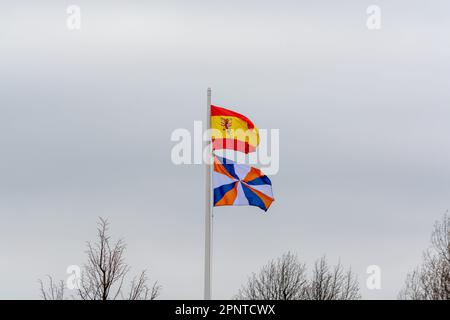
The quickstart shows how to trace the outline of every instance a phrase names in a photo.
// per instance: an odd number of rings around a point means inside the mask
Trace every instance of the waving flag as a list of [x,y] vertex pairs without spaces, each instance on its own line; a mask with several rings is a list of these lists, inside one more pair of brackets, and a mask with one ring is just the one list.
[[259,143],[259,135],[258,130],[248,118],[236,112],[223,108],[217,106],[211,105],[211,128],[215,129],[212,135],[213,147],[214,150],[225,149],[230,149],[246,153],[254,152]]
[[213,177],[214,206],[257,206],[266,212],[274,200],[272,190],[271,182],[269,178],[263,174],[259,169],[243,164],[237,164],[227,159],[223,158],[215,157]]
[[255,152],[259,142],[259,133],[253,122],[243,115],[231,110],[212,105],[212,90],[208,87],[206,103],[207,129],[211,129],[212,148],[208,148],[209,155],[214,156],[214,164],[205,163],[205,255],[204,282],[204,298],[209,301],[212,297],[211,275],[212,263],[212,234],[213,208],[219,206],[257,206],[266,212],[274,200],[271,181],[259,169],[243,164],[235,163],[225,158],[216,157],[214,150],[224,149],[238,151],[245,153]]

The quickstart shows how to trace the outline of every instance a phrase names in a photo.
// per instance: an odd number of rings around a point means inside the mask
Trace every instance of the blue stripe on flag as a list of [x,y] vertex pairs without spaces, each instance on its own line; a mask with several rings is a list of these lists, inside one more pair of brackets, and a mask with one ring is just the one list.
[[222,164],[227,172],[236,179],[239,180],[241,179],[237,176],[237,175],[234,168],[234,164]]
[[233,189],[237,181],[232,183],[224,185],[223,185],[214,189],[214,205],[221,200],[226,193]]
[[271,181],[270,180],[267,176],[263,175],[265,176],[261,176],[250,181],[246,181],[247,184],[252,185],[271,185]]
[[259,207],[260,208],[265,211],[267,211],[267,209],[263,201],[252,191],[246,186],[243,184],[241,184],[245,194],[246,198],[247,198],[250,205]]

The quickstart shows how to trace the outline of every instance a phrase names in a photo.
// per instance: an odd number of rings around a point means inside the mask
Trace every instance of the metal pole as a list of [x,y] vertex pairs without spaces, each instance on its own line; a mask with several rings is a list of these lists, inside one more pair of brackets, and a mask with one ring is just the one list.
[[[212,185],[211,181],[212,179],[212,165],[209,163],[205,163],[205,257],[204,290],[204,300],[210,300],[212,295],[211,291],[211,281],[212,277],[211,273],[212,257],[212,191],[211,193]],[[208,88],[207,93],[207,101],[206,124],[206,130],[209,130],[211,127],[211,88]],[[212,154],[211,138],[208,134],[208,140],[204,142],[204,146],[210,148],[211,156]]]

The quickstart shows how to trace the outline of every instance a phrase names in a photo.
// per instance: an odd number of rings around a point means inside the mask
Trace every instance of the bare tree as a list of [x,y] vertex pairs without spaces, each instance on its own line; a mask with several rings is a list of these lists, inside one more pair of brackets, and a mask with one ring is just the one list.
[[289,252],[284,254],[276,260],[272,260],[265,266],[261,270],[258,274],[254,274],[248,279],[247,284],[241,288],[235,298],[245,300],[303,300],[310,299],[319,300],[360,299],[359,286],[356,277],[350,270],[345,271],[340,263],[332,269],[327,264],[325,257],[316,262],[311,279],[308,279],[305,264],[299,262],[297,256]]
[[360,299],[359,286],[356,276],[352,273],[351,269],[345,270],[340,262],[332,268],[328,264],[325,257],[322,257],[321,259],[315,262],[312,279],[311,279],[307,293],[307,298],[311,300],[351,300]]
[[[139,276],[132,279],[128,293],[125,293],[124,284],[128,275],[131,267],[125,262],[124,257],[126,246],[122,239],[113,242],[109,234],[109,222],[105,219],[99,218],[97,233],[97,240],[95,243],[87,242],[87,263],[83,266],[80,278],[78,284],[77,296],[82,300],[114,300],[118,299],[141,300],[152,300],[157,298],[160,292],[161,287],[156,282],[149,286],[146,271],[142,271]],[[59,286],[55,286],[51,277],[47,290],[41,280],[41,294],[44,298],[53,297],[64,297],[64,284],[62,281]]]
[[241,288],[236,298],[250,300],[293,300],[300,299],[305,295],[307,282],[305,272],[305,266],[299,262],[296,256],[289,252],[276,260],[271,261],[260,270],[259,274],[253,274],[248,280],[247,285]]
[[130,300],[153,300],[157,298],[160,292],[160,287],[156,281],[150,288],[147,284],[148,279],[145,271],[142,271],[139,278],[134,278],[131,283],[131,287],[127,299]]
[[431,247],[423,254],[423,263],[411,273],[407,275],[405,285],[403,289],[399,294],[399,299],[412,300],[450,300],[450,217],[447,211],[442,220],[435,223],[431,238]]
[[49,275],[47,275],[47,284],[43,284],[45,283],[40,279],[38,281],[40,285],[41,298],[45,300],[64,300],[65,289],[64,282],[62,280],[56,283],[54,282],[53,278]]

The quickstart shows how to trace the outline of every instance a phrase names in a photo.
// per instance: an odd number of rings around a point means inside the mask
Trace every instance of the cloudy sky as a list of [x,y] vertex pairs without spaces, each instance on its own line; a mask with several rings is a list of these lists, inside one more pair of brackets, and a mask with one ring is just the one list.
[[[407,273],[420,262],[423,249],[427,248],[433,223],[450,207],[450,90],[449,1],[338,1],[223,1],[1,1],[0,6],[0,298],[39,299],[38,280],[48,274],[65,280],[67,266],[84,264],[85,241],[94,239],[97,216],[109,218],[113,235],[124,238],[128,244],[127,259],[135,273],[144,268],[163,285],[162,299],[200,299],[203,293],[203,168],[199,165],[175,166],[171,161],[171,133],[178,128],[193,130],[193,121],[204,119],[206,87],[213,88],[213,103],[235,109],[251,118],[259,128],[280,129],[280,171],[271,177],[276,200],[267,214],[254,207],[224,207],[215,209],[213,280],[213,298],[231,298],[249,274],[289,249],[309,265],[324,254],[333,264],[339,260],[358,274],[364,299],[395,299]],[[382,269],[382,290],[366,289],[367,266],[376,264]],[[73,3],[81,7],[81,30],[68,30],[66,8]],[[368,30],[366,8],[374,3],[381,8],[381,30]]]

